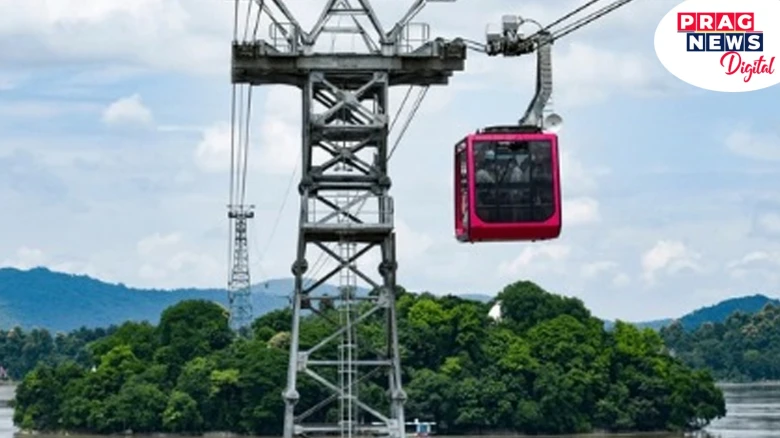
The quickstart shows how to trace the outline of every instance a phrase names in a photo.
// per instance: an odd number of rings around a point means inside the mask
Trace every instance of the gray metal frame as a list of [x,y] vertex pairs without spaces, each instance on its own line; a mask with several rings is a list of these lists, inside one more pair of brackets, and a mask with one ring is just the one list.
[[[320,18],[309,32],[303,31],[282,0],[272,0],[273,4],[283,13],[285,22],[272,19],[270,40],[234,42],[232,54],[232,82],[255,85],[280,84],[296,86],[302,90],[302,173],[299,188],[301,199],[297,257],[292,268],[295,279],[290,357],[286,389],[283,394],[285,405],[284,438],[305,434],[336,433],[346,437],[373,434],[405,438],[404,404],[406,397],[401,381],[401,368],[395,304],[396,268],[393,200],[389,194],[391,181],[388,175],[388,91],[394,85],[445,85],[453,73],[464,69],[467,48],[463,41],[425,40],[415,49],[405,37],[411,20],[425,6],[426,0],[418,0],[400,22],[386,33],[367,0],[355,0],[355,7],[347,0],[329,0]],[[339,319],[336,330],[307,351],[302,351],[300,340],[300,323],[303,309],[313,309],[311,301],[323,298],[310,296],[311,291],[341,272],[341,295],[333,299],[339,303]],[[358,348],[357,327],[361,322],[379,313],[385,313],[387,346],[377,353]],[[380,370],[387,372],[389,413],[358,398],[357,387],[360,381],[375,375]],[[323,33],[350,33],[359,36],[365,47],[364,53],[316,53],[313,47]],[[304,374],[330,390],[333,395],[301,413],[296,413],[298,374]],[[307,250],[313,244],[337,262],[338,266],[309,285],[303,280],[308,268]],[[336,399],[340,401],[340,420],[338,424],[308,424],[303,421]],[[378,279],[358,269],[356,261],[374,248],[381,250]],[[313,359],[326,345],[339,339],[338,356],[333,358]],[[358,278],[376,292],[368,297],[356,297],[354,293]],[[326,378],[322,367],[335,367],[340,380],[335,383]],[[350,26],[330,26],[330,19],[337,15]],[[372,303],[361,314],[357,301]],[[314,156],[317,151],[324,152],[324,160]],[[268,5],[257,1],[269,14]],[[339,247],[336,252],[328,244]]]
[[254,217],[253,205],[229,205],[228,217],[234,225],[234,240],[232,248],[232,260],[228,286],[228,295],[230,311],[229,323],[232,329],[239,332],[250,324],[253,318],[253,312],[251,300],[251,282],[249,264],[249,256],[247,236],[247,220]]

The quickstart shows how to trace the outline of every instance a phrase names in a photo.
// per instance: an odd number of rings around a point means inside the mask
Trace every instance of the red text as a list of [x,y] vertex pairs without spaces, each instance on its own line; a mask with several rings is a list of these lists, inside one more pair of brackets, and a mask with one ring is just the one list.
[[763,55],[751,63],[747,62],[743,62],[740,53],[732,51],[724,54],[720,61],[721,66],[726,68],[726,75],[732,75],[739,73],[745,74],[744,78],[744,82],[748,82],[752,79],[753,75],[764,74],[773,74],[774,70],[773,65],[776,57],[773,57],[767,62]]
[[678,32],[754,32],[754,13],[742,12],[681,13],[677,15]]

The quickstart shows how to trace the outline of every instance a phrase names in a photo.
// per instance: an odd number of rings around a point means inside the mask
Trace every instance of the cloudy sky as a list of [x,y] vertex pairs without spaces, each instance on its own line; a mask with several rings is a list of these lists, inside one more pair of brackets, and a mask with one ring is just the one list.
[[[554,46],[555,110],[566,119],[562,134],[565,227],[561,239],[547,243],[459,244],[452,231],[452,146],[461,136],[483,125],[515,122],[526,106],[534,84],[533,59],[499,59],[471,53],[466,71],[455,76],[450,86],[432,89],[391,162],[397,213],[399,282],[411,289],[447,293],[494,293],[509,282],[529,278],[551,291],[581,297],[597,316],[637,320],[678,315],[731,296],[759,293],[777,295],[780,278],[780,136],[775,108],[780,92],[777,87],[750,93],[720,94],[697,90],[666,72],[655,57],[652,40],[656,24],[677,0],[636,0],[633,4],[562,40]],[[40,265],[140,287],[222,286],[226,283],[230,91],[229,62],[233,1],[221,0],[0,0],[0,212],[0,264],[25,268]],[[251,227],[253,279],[288,277],[295,252],[298,200],[294,189],[280,211],[298,156],[299,103],[297,90],[278,87],[256,89],[248,196],[259,212]],[[520,14],[548,23],[583,0],[462,1],[431,4],[418,19],[430,23],[433,35],[481,40],[487,23],[499,23],[502,13]],[[399,17],[411,0],[373,0],[387,27]],[[292,10],[308,25],[322,0],[288,0]]]

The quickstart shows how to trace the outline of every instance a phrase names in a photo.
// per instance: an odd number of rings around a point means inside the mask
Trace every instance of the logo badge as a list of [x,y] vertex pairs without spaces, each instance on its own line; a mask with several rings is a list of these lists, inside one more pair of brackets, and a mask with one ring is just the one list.
[[780,83],[780,60],[775,59],[780,53],[780,0],[686,0],[675,7],[663,17],[656,30],[654,41],[657,57],[668,71],[684,82],[703,89],[721,92],[743,92],[759,90]]

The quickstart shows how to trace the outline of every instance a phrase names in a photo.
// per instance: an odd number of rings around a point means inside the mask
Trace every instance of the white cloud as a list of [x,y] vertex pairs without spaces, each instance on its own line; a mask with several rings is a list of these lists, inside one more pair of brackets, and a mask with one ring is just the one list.
[[46,267],[56,272],[62,272],[77,275],[88,275],[106,281],[110,281],[109,275],[99,269],[91,262],[83,262],[71,260],[65,261],[58,257],[52,257],[43,250],[26,246],[18,248],[13,258],[6,259],[0,262],[0,267],[12,267],[17,269],[26,270],[38,267]]
[[[274,86],[267,89],[265,101],[250,122],[248,168],[272,175],[283,175],[291,173],[299,164],[301,145],[300,91],[291,87]],[[201,139],[195,149],[195,160],[198,167],[207,172],[224,172],[229,170],[231,153],[231,125],[227,122],[218,122],[203,130]],[[237,122],[234,135],[235,149],[239,149],[239,134],[243,139],[245,132],[240,132]],[[187,130],[187,127],[169,126],[164,128],[170,131]],[[259,102],[256,92],[253,101],[254,108]],[[259,123],[253,121],[260,117]]]
[[65,114],[72,114],[76,112],[89,112],[99,108],[92,104],[84,103],[64,102],[30,99],[32,100],[4,102],[0,103],[0,117],[18,119],[22,118],[39,119],[49,118],[61,116]]
[[666,90],[669,86],[664,82],[669,80],[663,70],[653,58],[651,53],[644,53],[633,50],[618,51],[574,40],[564,51],[554,53],[553,68],[556,81],[555,101],[557,105],[570,107],[600,102],[615,94],[655,94]]
[[744,266],[757,262],[763,261],[767,261],[780,264],[780,253],[772,253],[764,251],[755,251],[747,254],[739,260],[730,262],[728,266],[731,268],[737,267]]
[[617,288],[622,288],[630,284],[631,280],[630,276],[624,273],[619,273],[613,277],[612,281],[612,285]]
[[108,274],[102,271],[91,262],[63,262],[52,264],[50,267],[53,271],[62,272],[78,275],[86,275],[106,281],[112,281]]
[[[233,32],[233,1],[207,2],[183,0],[136,0],[131,2],[110,0],[30,0],[26,1],[2,0],[0,5],[6,12],[0,20],[0,35],[20,35],[25,42],[5,56],[31,63],[56,62],[63,60],[97,61],[192,73],[224,74],[224,67],[228,64],[229,42]],[[487,24],[499,24],[501,15],[515,9],[515,4],[507,0],[493,0],[478,3],[430,4],[416,21],[430,23],[432,36],[454,32],[467,37],[479,35]],[[594,35],[598,29],[613,29],[624,35],[655,24],[663,14],[663,9],[650,10],[646,13],[637,13],[642,5],[631,5],[579,31],[579,35]],[[578,2],[559,2],[552,8],[544,2],[537,0],[524,5],[523,12],[543,21],[551,20],[569,11]],[[318,15],[325,1],[288,0],[287,5],[305,27],[311,26]],[[409,7],[411,1],[397,2],[374,0],[374,6],[387,29]],[[635,83],[648,75],[629,53],[611,58],[598,58],[606,61],[623,60],[612,68],[619,77],[636,74]],[[267,36],[267,17],[260,27],[262,36]],[[558,70],[565,74],[568,64],[563,63]],[[589,54],[575,55],[571,62]],[[588,58],[588,65],[598,64]],[[621,23],[630,19],[630,26]]]
[[145,237],[138,242],[136,246],[138,254],[142,256],[151,256],[161,251],[165,251],[181,243],[182,237],[180,233],[171,233],[163,235],[159,233],[156,233]]
[[768,132],[761,132],[745,127],[740,127],[731,132],[725,139],[725,146],[733,153],[749,158],[759,160],[780,161],[780,137],[776,133]]
[[142,238],[136,245],[139,264],[137,275],[143,281],[156,287],[181,287],[181,278],[187,278],[190,285],[197,286],[213,286],[227,281],[225,260],[220,261],[210,253],[205,253],[197,248],[193,240],[185,238],[182,233],[175,232],[167,234],[156,233]]
[[607,260],[585,263],[580,269],[580,273],[583,278],[592,281],[606,280],[615,288],[624,288],[631,282],[631,278],[626,272],[620,272],[620,265],[613,261]]
[[759,215],[756,221],[756,226],[762,231],[768,234],[773,235],[780,235],[780,214],[776,213],[765,213]]
[[396,219],[395,224],[395,228],[397,236],[397,255],[398,259],[403,260],[410,265],[414,265],[421,266],[422,262],[421,258],[425,256],[428,250],[433,246],[434,242],[432,237],[424,233],[418,232],[412,229],[405,221]]
[[133,95],[119,99],[107,106],[102,115],[102,120],[105,124],[114,126],[117,125],[150,125],[153,121],[152,113],[143,103],[139,94],[133,94]]
[[2,73],[0,76],[0,91],[7,91],[12,90],[18,87],[23,80],[17,75]]
[[3,56],[15,61],[18,66],[49,63],[56,64],[64,60],[88,63],[93,62],[124,64],[170,70],[209,73],[224,72],[224,66],[228,60],[232,2],[205,3],[180,0],[147,0],[123,1],[101,0],[33,0],[22,2],[3,0],[0,4],[0,9],[6,11],[0,19],[0,38],[6,35],[18,35],[20,43],[9,47]]
[[296,168],[300,159],[301,142],[300,138],[300,124],[295,124],[269,111],[261,124],[260,140],[261,146],[259,150],[259,159],[260,167],[265,173],[274,174],[288,174]]
[[590,164],[586,165],[570,147],[565,136],[560,135],[561,149],[561,153],[560,170],[562,178],[562,188],[565,196],[590,194],[598,189],[598,178],[609,174],[609,169],[602,164],[596,165]]
[[670,273],[675,273],[686,268],[692,269],[697,271],[701,269],[698,261],[702,256],[686,247],[681,241],[661,240],[656,243],[653,247],[644,254],[641,261],[644,279],[650,283],[654,282],[656,273],[660,271],[664,271]]
[[24,246],[18,248],[13,258],[3,260],[0,266],[13,267],[19,269],[28,269],[45,265],[50,260],[41,249]]
[[[398,264],[398,275],[405,278],[434,277],[438,274],[437,270],[436,261],[432,254],[436,246],[441,243],[428,234],[415,229],[402,219],[396,217],[395,222],[396,246],[396,260]],[[381,246],[377,245],[358,260],[357,265],[365,274],[374,279],[380,279],[377,269],[382,257]],[[327,255],[319,268],[314,271],[320,274],[336,267],[335,261]],[[309,254],[310,274],[312,261],[317,259],[320,255],[316,256]],[[358,280],[361,284],[364,280]],[[361,215],[361,220],[365,217]]]
[[590,224],[600,221],[599,203],[596,199],[589,197],[582,197],[571,199],[564,199],[563,206],[563,215],[565,226],[574,225]]
[[230,169],[231,145],[231,127],[229,123],[221,122],[203,130],[201,139],[197,145],[194,152],[194,158],[197,165],[203,170],[209,172],[218,172]]
[[617,263],[610,261],[599,261],[597,262],[589,263],[581,267],[581,275],[587,278],[592,278],[598,276],[603,273],[606,273],[615,269],[618,267]]
[[758,251],[753,251],[736,260],[732,260],[726,266],[731,276],[735,278],[742,278],[753,272],[764,270],[771,270],[776,271],[780,265],[780,252]]
[[501,262],[497,268],[499,275],[503,277],[516,279],[520,276],[525,276],[539,271],[550,270],[558,271],[565,260],[569,257],[571,250],[569,246],[557,243],[535,243],[530,246],[526,246],[519,255],[509,261]]
[[[219,122],[201,130],[201,138],[195,148],[194,155],[195,163],[202,171],[212,173],[229,171],[231,164],[231,125],[227,122]],[[248,162],[248,170],[257,170],[263,168],[265,160],[261,153],[263,148],[257,146],[259,142],[256,135],[252,136],[250,131]],[[236,133],[233,139],[234,145],[235,160],[238,160],[239,143],[238,128],[236,128]],[[247,179],[252,179],[250,174]]]

